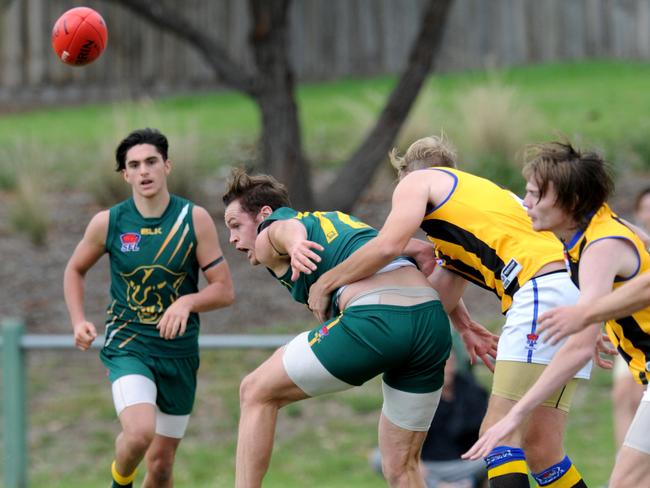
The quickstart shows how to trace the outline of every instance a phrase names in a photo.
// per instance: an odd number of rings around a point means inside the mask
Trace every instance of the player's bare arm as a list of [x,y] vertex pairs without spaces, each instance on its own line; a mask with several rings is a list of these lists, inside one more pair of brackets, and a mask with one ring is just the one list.
[[96,326],[85,319],[84,307],[84,292],[85,276],[87,272],[101,257],[106,252],[105,245],[108,230],[109,214],[107,210],[98,213],[91,219],[81,240],[75,249],[66,266],[64,273],[64,296],[74,334],[75,346],[82,350],[87,350],[97,336]]
[[[630,308],[627,304],[635,305],[642,302],[629,296],[619,295],[625,305],[622,306],[607,299],[606,295],[609,294],[615,276],[631,276],[638,267],[638,256],[632,245],[625,240],[619,239],[603,239],[593,243],[587,247],[581,260],[580,269],[581,298],[576,306],[559,307],[542,314],[539,319],[539,330],[544,339],[554,344],[566,336],[579,331],[593,323],[599,323],[612,317],[609,313],[613,307],[615,311],[624,311]],[[596,286],[592,281],[598,277],[590,278],[587,274],[583,280],[583,271],[590,274],[595,272],[612,278],[605,282],[610,286],[588,300],[585,295],[586,291]],[[597,311],[604,310],[605,314],[594,314],[594,307]],[[604,299],[606,308],[602,308]],[[610,270],[608,275],[605,270]],[[644,307],[638,306],[637,310]]]
[[223,253],[220,246],[216,228],[212,219],[207,211],[203,207],[194,206],[192,216],[197,242],[196,257],[208,284],[196,293],[181,296],[167,308],[157,326],[160,331],[160,336],[166,339],[171,339],[184,334],[190,313],[197,313],[217,309],[231,305],[235,298],[234,289],[228,264],[223,258]]
[[255,254],[260,263],[271,269],[277,275],[284,274],[290,265],[292,269],[292,280],[296,280],[300,272],[311,273],[320,261],[320,256],[315,252],[323,249],[320,244],[307,240],[307,233],[305,227],[297,219],[289,219],[274,222],[260,232],[255,241]]
[[428,277],[434,270],[436,266],[435,251],[435,246],[430,242],[415,238],[411,238],[402,252],[406,256],[412,257],[416,262],[421,272]]
[[330,294],[342,285],[354,282],[372,275],[401,253],[409,241],[418,229],[424,215],[429,198],[429,184],[427,180],[415,174],[409,174],[397,186],[393,194],[391,211],[377,237],[373,239],[356,251],[346,260],[322,275],[310,289],[309,302],[309,307],[312,311],[321,313],[324,317],[328,307]]

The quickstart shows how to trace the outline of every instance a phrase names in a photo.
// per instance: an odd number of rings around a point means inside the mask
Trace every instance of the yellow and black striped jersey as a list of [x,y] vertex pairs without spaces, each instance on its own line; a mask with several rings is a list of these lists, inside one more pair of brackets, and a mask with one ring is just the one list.
[[[570,270],[572,279],[578,286],[579,263],[582,254],[588,245],[602,239],[622,239],[631,243],[639,257],[639,264],[636,271],[632,275],[623,277],[616,277],[613,287],[617,288],[630,279],[640,274],[650,270],[650,257],[643,243],[635,233],[619,219],[617,215],[605,204],[594,215],[585,229],[576,233],[566,247],[566,254],[567,266]],[[606,329],[611,341],[625,360],[636,381],[643,384],[648,384],[648,374],[650,363],[650,307],[626,317],[616,320],[610,320],[606,322]]]
[[511,306],[513,294],[546,264],[563,259],[563,248],[558,239],[550,232],[535,232],[519,197],[488,180],[456,169],[446,168],[431,168],[424,171],[440,171],[453,176],[455,183],[449,195],[434,208],[428,207],[421,227],[436,247],[436,253],[440,264],[468,280],[494,292],[501,300],[503,313]]

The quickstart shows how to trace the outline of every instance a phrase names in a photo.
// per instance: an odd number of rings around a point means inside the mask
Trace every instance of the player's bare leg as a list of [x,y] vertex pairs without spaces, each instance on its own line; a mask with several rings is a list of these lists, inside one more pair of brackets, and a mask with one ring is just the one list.
[[116,439],[116,452],[114,468],[122,477],[127,478],[131,476],[143,458],[154,437],[155,429],[156,409],[155,405],[147,403],[142,403],[127,407],[119,415],[122,431]]
[[143,483],[142,488],[171,488],[173,485],[173,467],[176,451],[181,441],[181,439],[164,436],[156,434],[145,455],[147,467],[147,472]]
[[379,422],[379,445],[382,462],[382,469],[384,476],[391,487],[402,487],[425,488],[425,482],[420,467],[420,454],[427,432],[417,432],[404,429],[394,424],[382,413]]
[[291,381],[284,368],[282,360],[283,348],[281,348],[255,370],[243,379],[240,389],[240,417],[236,458],[236,488],[249,488],[260,487],[264,476],[269,467],[273,444],[278,410],[287,404],[307,398],[306,394]]
[[621,488],[645,486],[650,478],[650,455],[642,452],[630,447],[623,445],[620,450],[608,486],[611,488]]

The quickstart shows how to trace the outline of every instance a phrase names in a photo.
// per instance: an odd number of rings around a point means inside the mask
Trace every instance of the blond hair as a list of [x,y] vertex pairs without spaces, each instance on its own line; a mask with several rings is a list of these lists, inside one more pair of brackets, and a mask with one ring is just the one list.
[[389,157],[392,165],[397,171],[400,179],[410,172],[416,170],[431,167],[456,167],[456,150],[445,136],[442,134],[422,138],[412,143],[403,156],[399,156],[395,147],[389,153]]

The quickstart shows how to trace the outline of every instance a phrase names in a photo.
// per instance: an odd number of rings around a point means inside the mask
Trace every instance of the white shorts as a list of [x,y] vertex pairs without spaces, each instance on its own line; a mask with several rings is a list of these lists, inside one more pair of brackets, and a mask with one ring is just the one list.
[[[502,329],[498,344],[497,360],[522,362],[548,365],[557,351],[567,339],[564,339],[554,346],[543,342],[536,333],[538,317],[546,311],[559,306],[572,305],[576,303],[579,297],[579,290],[573,283],[567,273],[562,271],[552,273],[531,279],[522,286],[514,295],[512,304],[506,315],[506,321]],[[592,365],[591,361],[575,374],[575,378],[589,379]]]
[[648,434],[650,431],[650,392],[647,388],[638,407],[634,418],[629,428],[624,440],[623,445],[650,455],[650,437]]
[[[335,377],[322,365],[312,350],[308,342],[308,330],[298,335],[285,346],[283,353],[283,365],[290,379],[302,390],[311,397],[350,389],[354,386]],[[383,415],[394,424],[401,428],[412,431],[428,431],[440,399],[441,390],[428,393],[413,393],[400,391],[387,385],[382,380],[382,388],[384,401],[382,409]]]
[[114,404],[118,417],[125,408],[138,404],[145,403],[152,404],[156,409],[156,425],[155,432],[160,435],[178,439],[183,439],[191,415],[171,415],[160,411],[156,405],[157,390],[156,385],[152,380],[143,375],[132,374],[120,377],[112,383],[112,391]]

